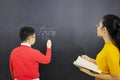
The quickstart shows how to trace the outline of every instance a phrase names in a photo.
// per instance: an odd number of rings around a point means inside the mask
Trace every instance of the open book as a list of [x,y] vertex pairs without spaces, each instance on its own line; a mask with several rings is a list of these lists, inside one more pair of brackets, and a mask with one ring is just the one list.
[[78,57],[73,63],[75,66],[80,67],[80,66],[90,70],[97,73],[101,73],[101,72],[97,67],[97,65],[84,59],[79,56]]

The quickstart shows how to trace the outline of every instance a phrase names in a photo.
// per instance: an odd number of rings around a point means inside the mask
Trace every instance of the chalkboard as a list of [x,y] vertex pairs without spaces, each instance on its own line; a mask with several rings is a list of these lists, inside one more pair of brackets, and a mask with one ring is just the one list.
[[55,37],[56,33],[56,29],[55,25],[50,25],[46,24],[48,25],[42,24],[41,24],[38,34],[42,39],[47,40],[53,38],[51,37]]
[[120,4],[120,0],[0,0],[0,80],[12,80],[10,75],[9,66],[9,59],[10,53],[15,47],[19,46],[21,42],[19,36],[19,30],[24,26],[28,26],[33,27],[36,31],[37,36],[37,40],[34,46],[31,47],[38,49],[44,54],[46,50],[46,43],[48,39],[51,39],[53,44],[52,49],[52,56],[51,63],[46,65],[40,64],[40,71],[41,75],[40,79],[43,80],[94,80],[94,77],[89,76],[81,71],[73,65],[73,62],[77,57],[79,55],[85,54],[93,58],[95,58],[98,52],[101,50],[104,43],[102,39],[98,38],[96,34],[96,26],[101,18],[105,15],[108,14],[114,14],[120,16],[120,10],[119,6]]

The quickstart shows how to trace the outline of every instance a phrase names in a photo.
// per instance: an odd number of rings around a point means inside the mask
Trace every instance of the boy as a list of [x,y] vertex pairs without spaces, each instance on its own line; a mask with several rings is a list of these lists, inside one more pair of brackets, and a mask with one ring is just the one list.
[[39,79],[40,75],[38,68],[39,68],[39,63],[47,64],[50,63],[51,57],[51,44],[52,46],[51,40],[48,40],[47,42],[47,46],[46,44],[47,48],[46,55],[44,55],[39,51],[35,49],[31,48],[31,44],[32,45],[34,44],[36,40],[36,36],[35,31],[33,28],[29,27],[23,27],[20,31],[19,36],[20,34],[21,42],[22,40],[21,46],[18,47],[14,49],[13,50],[10,55],[10,69],[11,75],[13,80],[41,80]]

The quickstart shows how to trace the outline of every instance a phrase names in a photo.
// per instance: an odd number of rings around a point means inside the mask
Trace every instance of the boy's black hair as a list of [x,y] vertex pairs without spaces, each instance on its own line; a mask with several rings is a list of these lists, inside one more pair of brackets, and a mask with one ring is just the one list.
[[35,31],[32,27],[22,27],[19,33],[21,40],[24,41],[31,35],[32,35],[36,32]]

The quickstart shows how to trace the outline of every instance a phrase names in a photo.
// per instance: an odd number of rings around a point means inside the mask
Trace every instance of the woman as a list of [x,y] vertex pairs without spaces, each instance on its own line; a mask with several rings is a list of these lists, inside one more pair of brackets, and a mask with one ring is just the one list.
[[91,58],[86,55],[82,55],[81,57],[85,59],[98,65],[98,70],[99,68],[102,72],[101,74],[97,74],[90,71],[84,68],[80,67],[79,69],[84,72],[91,76],[96,77],[96,80],[120,80],[120,18],[117,16],[109,14],[110,15],[105,15],[100,21],[98,25],[97,32],[98,37],[104,38],[103,39],[105,43],[103,48],[98,54],[96,58],[96,60]]

